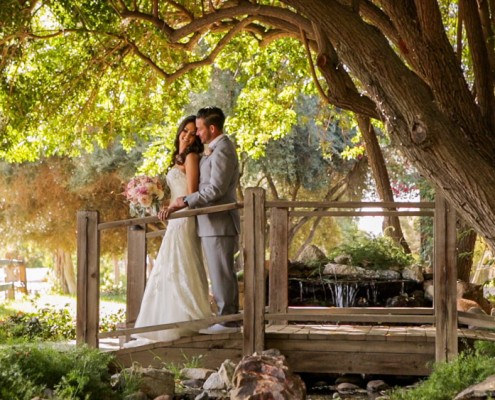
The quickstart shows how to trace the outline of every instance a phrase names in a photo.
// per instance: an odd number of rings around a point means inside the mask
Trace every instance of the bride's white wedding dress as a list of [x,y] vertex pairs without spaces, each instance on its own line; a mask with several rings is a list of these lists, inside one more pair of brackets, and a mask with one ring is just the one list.
[[[169,219],[167,228],[161,244],[157,258],[147,283],[135,327],[140,327],[199,319],[208,317],[212,315],[209,302],[207,277],[204,265],[200,241],[196,232],[196,217]],[[135,334],[131,336],[136,339],[127,343],[123,347],[132,347],[145,344],[154,341],[172,341],[180,337],[195,334],[192,330],[174,328],[173,329]],[[167,183],[171,191],[171,199],[187,195],[187,185],[185,173],[175,166],[167,173]]]

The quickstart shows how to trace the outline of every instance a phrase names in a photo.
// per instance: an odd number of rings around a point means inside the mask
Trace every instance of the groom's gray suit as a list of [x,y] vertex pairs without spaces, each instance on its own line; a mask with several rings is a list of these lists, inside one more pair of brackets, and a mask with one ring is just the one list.
[[[238,209],[223,212],[197,216],[198,224],[198,234],[201,239],[208,267],[213,293],[219,310],[218,315],[238,313],[238,285],[234,269],[234,253],[237,247],[238,235],[240,231],[240,219]],[[192,208],[232,203],[236,202],[236,188],[239,177],[239,165],[235,147],[229,138],[225,135],[220,135],[209,147],[211,154],[207,156],[203,156],[200,162],[200,178],[198,191],[186,196],[187,205]]]

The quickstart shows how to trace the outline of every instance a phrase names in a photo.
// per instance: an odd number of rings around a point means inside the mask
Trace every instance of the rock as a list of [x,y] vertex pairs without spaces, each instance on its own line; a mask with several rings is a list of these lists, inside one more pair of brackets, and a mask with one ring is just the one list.
[[244,356],[235,369],[233,381],[233,388],[230,393],[232,400],[276,399],[293,400],[302,400],[306,398],[306,388],[304,383],[301,378],[290,371],[283,355],[268,355],[279,353],[265,352],[260,355],[256,353],[251,356]]
[[351,263],[351,256],[346,254],[341,254],[343,255],[339,255],[334,258],[334,262],[337,264],[350,265]]
[[175,392],[175,380],[174,376],[171,372],[164,369],[148,368],[143,368],[137,365],[135,365],[130,368],[126,369],[124,375],[133,375],[137,377],[140,383],[139,390],[152,399],[161,395],[167,395],[174,396]]
[[157,397],[153,400],[173,400],[173,397],[169,395],[161,395]]
[[340,277],[352,277],[361,276],[365,273],[365,269],[361,267],[347,265],[331,263],[326,264],[322,274],[325,275],[330,275]]
[[203,389],[208,390],[222,390],[227,388],[227,386],[222,376],[217,372],[216,372],[212,374],[208,378],[203,385]]
[[297,261],[304,263],[306,263],[316,261],[321,261],[326,259],[327,258],[325,254],[320,248],[315,245],[307,245],[303,250],[297,259]]
[[218,371],[219,376],[223,382],[224,382],[227,389],[231,389],[232,387],[232,382],[234,373],[236,366],[236,364],[230,360],[229,361],[228,359],[223,362]]
[[180,376],[186,379],[201,380],[206,380],[211,374],[215,372],[215,370],[204,368],[183,368],[180,372]]
[[124,399],[125,400],[148,400],[148,396],[143,392],[141,391],[137,391],[139,392],[136,392],[126,396]]
[[414,266],[409,266],[405,268],[402,272],[402,278],[408,280],[412,280],[420,283],[424,281],[424,278],[422,268],[420,265],[412,265]]
[[345,383],[349,383],[359,387],[363,386],[364,384],[363,378],[359,375],[353,374],[345,374],[345,375],[338,377],[335,381],[335,385],[339,385]]
[[181,381],[182,385],[189,388],[202,388],[204,383],[204,380],[198,379],[187,379]]
[[434,290],[433,281],[431,280],[427,280],[423,282],[423,286],[425,295],[425,298],[430,301],[433,301],[434,294]]
[[393,270],[365,270],[364,274],[364,278],[365,277],[369,279],[384,280],[389,280],[389,281],[402,279],[401,278],[401,273],[397,271]]
[[338,384],[336,388],[338,393],[342,395],[348,395],[360,393],[364,392],[359,386],[352,383],[346,382]]
[[389,389],[390,388],[388,384],[387,384],[382,380],[372,380],[367,383],[367,391],[375,393],[385,390]]
[[454,400],[486,400],[494,398],[495,394],[495,376],[493,375],[484,380],[484,381],[477,384],[471,386],[467,388],[455,396]]

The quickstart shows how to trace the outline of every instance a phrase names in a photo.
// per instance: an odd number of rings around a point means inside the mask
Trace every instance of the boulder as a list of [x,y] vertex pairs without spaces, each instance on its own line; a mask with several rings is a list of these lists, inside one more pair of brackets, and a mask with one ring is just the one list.
[[467,388],[455,396],[454,400],[484,400],[493,399],[495,396],[495,376],[490,376],[483,381],[477,384],[471,386]]
[[230,393],[232,400],[278,399],[293,400],[304,400],[306,397],[306,388],[304,383],[301,378],[290,371],[284,356],[277,351],[273,350],[259,354],[255,353],[251,356],[245,356],[239,363],[234,371],[233,388]]
[[303,250],[297,259],[297,261],[304,263],[319,261],[325,260],[327,258],[325,254],[318,246],[314,245],[307,245]]

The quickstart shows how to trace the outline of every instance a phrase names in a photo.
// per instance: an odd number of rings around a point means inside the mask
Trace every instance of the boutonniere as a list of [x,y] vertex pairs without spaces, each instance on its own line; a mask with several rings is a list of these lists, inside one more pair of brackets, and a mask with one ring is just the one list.
[[213,149],[211,149],[208,147],[204,150],[204,154],[203,152],[204,156],[206,156],[207,157],[211,155],[213,151]]

